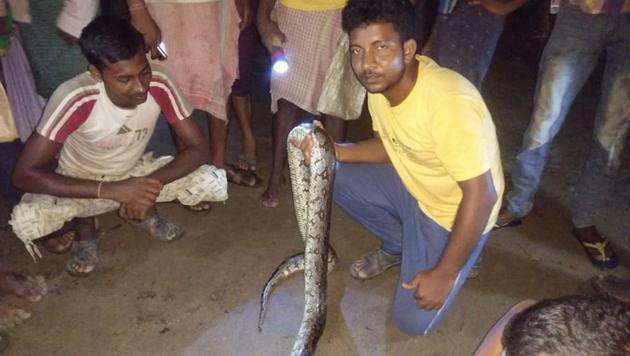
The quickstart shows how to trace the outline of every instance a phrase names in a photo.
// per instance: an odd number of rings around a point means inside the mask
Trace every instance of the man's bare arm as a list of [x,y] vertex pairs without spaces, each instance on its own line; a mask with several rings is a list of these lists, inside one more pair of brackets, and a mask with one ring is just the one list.
[[[98,198],[99,181],[80,179],[65,176],[55,173],[56,157],[62,148],[62,144],[49,140],[35,132],[26,143],[24,149],[19,158],[13,176],[14,185],[25,192],[45,194],[61,197],[80,198]],[[128,202],[135,201],[147,205],[152,205],[162,186],[158,180],[146,178],[132,178],[118,182],[113,182],[101,185],[100,197],[115,200],[121,202]]]
[[370,139],[364,140],[357,143],[347,143],[335,144],[335,154],[337,161],[347,163],[386,163],[390,161],[382,142],[381,138],[375,133],[375,137]]
[[171,127],[183,148],[178,153],[174,160],[163,167],[148,175],[147,177],[157,179],[163,184],[167,184],[190,173],[204,164],[209,162],[210,153],[208,140],[202,133],[193,119],[189,118],[172,123]]
[[263,43],[269,52],[272,52],[272,46],[279,46],[286,41],[286,36],[281,32],[276,23],[273,22],[271,18],[271,14],[277,0],[261,0],[256,15],[256,24]]
[[414,295],[417,301],[418,306],[425,309],[436,309],[440,307],[448,295],[461,268],[467,260],[472,250],[477,243],[487,224],[489,217],[498,198],[492,179],[491,171],[487,170],[484,174],[465,181],[457,182],[462,191],[463,197],[456,215],[454,224],[445,249],[435,267],[427,271],[421,271],[410,281],[402,285],[408,289],[415,289]]
[[468,258],[473,248],[477,243],[487,225],[492,210],[498,198],[492,178],[491,171],[489,170],[481,175],[465,181],[458,182],[459,187],[462,189],[463,196],[456,215],[453,227],[446,247],[436,267],[447,271],[451,274],[456,275]]

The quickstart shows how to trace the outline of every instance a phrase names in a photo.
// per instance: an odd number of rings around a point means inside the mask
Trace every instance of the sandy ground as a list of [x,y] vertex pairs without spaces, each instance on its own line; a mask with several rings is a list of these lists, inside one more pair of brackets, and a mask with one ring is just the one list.
[[[65,257],[46,253],[39,263],[33,264],[19,242],[6,231],[2,232],[1,256],[7,265],[21,272],[44,274],[48,281],[51,293],[42,301],[27,307],[34,311],[34,317],[9,332],[11,344],[6,355],[288,355],[301,320],[303,308],[303,277],[297,275],[281,283],[271,296],[265,324],[261,333],[256,329],[259,293],[268,276],[285,257],[300,251],[303,246],[299,238],[288,186],[283,190],[281,206],[275,209],[264,208],[257,200],[264,188],[252,189],[230,186],[230,199],[224,204],[215,204],[212,213],[204,217],[192,215],[175,203],[159,206],[162,214],[185,227],[187,235],[181,240],[168,245],[154,241],[125,223],[113,213],[101,217],[102,228],[109,230],[100,244],[100,262],[95,273],[87,278],[73,278],[64,272]],[[489,327],[513,304],[525,298],[542,298],[589,291],[588,279],[603,272],[592,267],[571,235],[567,205],[570,192],[589,147],[599,84],[592,79],[579,96],[555,145],[534,210],[521,226],[495,232],[485,250],[481,275],[466,284],[452,309],[435,330],[426,337],[409,337],[392,326],[389,313],[394,285],[398,282],[398,269],[393,269],[372,281],[360,282],[352,279],[347,272],[350,262],[377,246],[377,241],[364,229],[334,206],[332,218],[331,240],[340,257],[338,268],[329,275],[327,325],[318,347],[318,355],[469,355]],[[486,82],[484,94],[495,119],[507,175],[529,118],[536,73],[536,61],[504,48],[499,53]],[[617,247],[623,265],[611,273],[621,276],[630,276],[630,222],[628,218],[630,194],[630,171],[626,152],[622,173],[610,203],[599,219],[601,229]],[[263,172],[268,174],[270,158],[270,116],[263,82],[255,93],[255,123]],[[369,132],[369,120],[352,123],[350,136],[356,140]],[[230,154],[238,153],[238,126],[233,124]],[[162,128],[155,142],[163,142],[168,133]]]

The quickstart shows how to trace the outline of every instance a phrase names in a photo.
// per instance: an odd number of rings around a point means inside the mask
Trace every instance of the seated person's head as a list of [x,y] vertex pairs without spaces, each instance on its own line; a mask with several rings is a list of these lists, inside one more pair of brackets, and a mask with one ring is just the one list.
[[569,296],[548,300],[544,300],[531,306],[515,316],[503,334],[503,345],[506,356],[630,356],[630,307],[612,300],[588,296]]
[[342,28],[350,35],[350,50],[352,67],[359,80],[370,93],[386,93],[402,78],[406,66],[412,64],[418,46],[413,38],[415,26],[414,10],[407,0],[349,0],[342,13]]
[[99,16],[89,23],[83,30],[79,39],[79,45],[83,54],[89,62],[89,69],[94,79],[103,81],[108,96],[112,102],[118,106],[126,108],[132,108],[146,101],[147,93],[151,79],[151,69],[145,54],[145,45],[143,37],[128,21],[106,16]]

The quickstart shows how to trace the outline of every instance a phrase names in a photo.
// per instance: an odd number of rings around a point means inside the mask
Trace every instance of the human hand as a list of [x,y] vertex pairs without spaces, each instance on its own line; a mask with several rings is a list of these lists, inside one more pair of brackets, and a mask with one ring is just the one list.
[[273,47],[277,47],[280,46],[287,41],[286,35],[281,31],[276,23],[270,20],[265,24],[259,28],[264,29],[260,33],[263,44],[267,50],[271,53],[273,52]]
[[419,272],[411,281],[401,284],[405,289],[415,290],[414,295],[418,308],[429,310],[438,309],[442,306],[453,286],[456,276],[436,268],[427,271]]
[[239,29],[242,30],[250,26],[253,22],[253,16],[251,5],[249,0],[235,0],[235,4],[239,15],[241,19],[239,25]]
[[149,216],[152,211],[153,211],[155,204],[147,205],[131,202],[133,203],[121,203],[119,210],[119,214],[122,218],[127,219],[131,219],[142,220]]
[[470,0],[468,3],[471,5],[478,5],[482,6],[491,13],[498,16],[503,16],[507,14],[512,11],[509,6],[507,2],[499,0]]
[[151,58],[154,59],[159,58],[159,54],[157,48],[161,41],[161,30],[148,11],[149,10],[145,7],[130,11],[132,25],[141,33],[143,34],[144,40],[148,50],[151,52]]
[[101,187],[101,196],[102,198],[114,200],[122,204],[138,204],[146,206],[153,206],[163,186],[159,180],[151,178],[141,177],[133,177],[117,182],[104,182]]
[[[311,153],[312,148],[314,143],[312,135],[309,134],[305,136],[301,142],[296,142],[294,139],[290,142],[294,147],[299,148],[302,152],[306,166],[310,165]],[[313,123],[314,126],[322,130],[325,130],[321,122],[317,120],[314,120]]]

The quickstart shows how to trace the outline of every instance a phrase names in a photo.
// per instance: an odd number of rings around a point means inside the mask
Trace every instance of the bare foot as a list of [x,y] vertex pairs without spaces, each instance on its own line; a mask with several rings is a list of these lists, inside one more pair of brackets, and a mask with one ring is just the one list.
[[270,208],[274,208],[278,206],[279,205],[279,201],[278,192],[271,192],[269,188],[268,190],[263,193],[260,198],[261,203],[266,207]]
[[31,302],[36,302],[42,299],[42,298],[47,292],[47,286],[43,277],[39,276],[32,277],[12,272],[4,272],[0,274],[0,291],[11,294]]
[[21,309],[10,304],[5,301],[0,301],[0,329],[5,330],[16,326],[20,324],[25,320],[29,318],[32,314],[28,311]]

